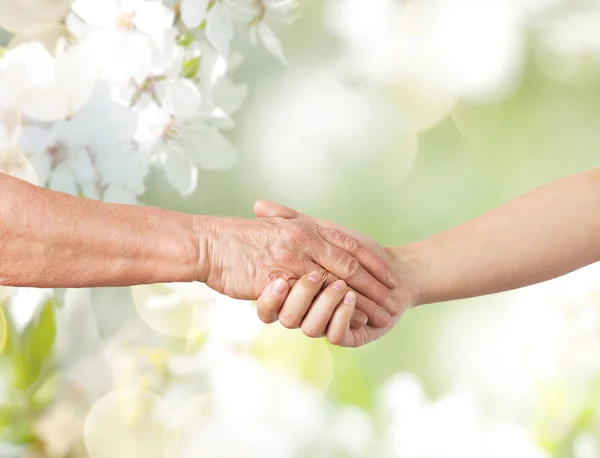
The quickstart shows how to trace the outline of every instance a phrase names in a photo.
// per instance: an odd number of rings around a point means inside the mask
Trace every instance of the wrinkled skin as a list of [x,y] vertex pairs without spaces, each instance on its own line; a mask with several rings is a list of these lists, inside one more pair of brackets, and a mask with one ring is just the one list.
[[[369,323],[358,327],[355,323],[349,326],[345,335],[339,335],[330,343],[345,347],[360,347],[372,342],[385,335],[394,327],[405,311],[414,306],[416,295],[411,289],[409,282],[403,282],[401,277],[400,284],[391,290],[392,295],[402,304],[400,309],[391,314],[391,320],[382,327],[376,327]],[[387,264],[393,266],[398,272],[403,270],[401,261],[395,258],[386,249],[370,238],[356,232],[327,221],[315,219],[299,213],[287,207],[268,202],[258,202],[254,209],[257,217],[277,217],[309,221],[323,229],[337,231],[341,231],[348,236],[356,239],[368,250],[376,255]],[[264,294],[269,294],[268,288]]]
[[374,325],[385,326],[387,322],[376,321],[376,313],[380,306],[384,308],[392,296],[389,287],[395,282],[392,270],[388,263],[377,254],[373,253],[353,237],[339,230],[323,226],[311,219],[299,218],[266,217],[253,220],[230,218],[214,218],[211,227],[211,235],[203,248],[210,258],[209,267],[201,279],[216,291],[234,298],[250,300],[258,299],[268,285],[278,278],[286,280],[290,286],[305,274],[317,270],[321,272],[325,269],[337,278],[345,280],[349,286],[357,292],[357,309],[362,310]]

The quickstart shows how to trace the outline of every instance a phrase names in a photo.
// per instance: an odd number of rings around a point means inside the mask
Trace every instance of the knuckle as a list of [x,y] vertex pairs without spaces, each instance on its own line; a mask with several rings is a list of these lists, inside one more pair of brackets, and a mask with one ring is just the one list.
[[312,240],[313,236],[310,231],[306,228],[302,226],[293,226],[290,230],[290,237],[291,241],[295,244],[304,244],[309,242]]
[[263,269],[263,275],[266,280],[266,285],[268,285],[279,279],[282,279],[289,283],[294,277],[287,271],[282,269],[269,268],[271,269]]
[[341,336],[337,333],[330,333],[327,337],[328,341],[333,345],[334,345],[338,346],[342,344],[342,340]]
[[322,333],[318,328],[313,325],[307,325],[303,324],[301,328],[302,328],[302,331],[307,337],[312,338],[317,338],[322,337]]
[[349,256],[344,259],[343,264],[343,271],[346,278],[354,278],[358,276],[360,272],[361,268],[360,264],[357,259]]
[[321,284],[314,283],[314,282],[310,280],[305,276],[298,281],[296,287],[300,287],[302,290],[308,294],[315,294],[315,292],[321,288]]
[[299,326],[298,320],[294,317],[293,317],[288,314],[283,314],[279,317],[279,321],[284,328],[289,329],[297,329]]
[[336,230],[336,239],[339,240],[343,248],[350,253],[354,254],[358,252],[363,248],[363,244],[358,240],[354,237],[349,235],[342,231]]
[[391,292],[384,286],[380,284],[378,284],[377,289],[379,292],[380,301],[386,309],[392,305],[393,305],[393,300],[394,298]]

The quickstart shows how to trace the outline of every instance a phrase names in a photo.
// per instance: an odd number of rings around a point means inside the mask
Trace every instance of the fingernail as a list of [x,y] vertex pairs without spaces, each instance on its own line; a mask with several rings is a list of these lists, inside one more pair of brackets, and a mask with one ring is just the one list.
[[312,282],[316,284],[320,284],[322,276],[320,273],[315,271],[315,272],[310,273],[307,278]]
[[390,321],[391,317],[391,315],[385,310],[381,308],[379,308],[376,313],[376,320],[381,323],[385,325]]
[[398,313],[402,308],[402,303],[390,295],[387,302],[386,307],[387,311],[391,314],[394,315]]
[[340,292],[344,291],[346,289],[346,285],[344,281],[340,280],[337,280],[332,286],[334,289]]
[[278,279],[273,285],[271,290],[274,295],[278,297],[282,296],[285,292],[286,288],[286,284],[285,280],[282,279]]
[[356,296],[354,292],[350,291],[348,292],[347,292],[344,298],[344,304],[352,304],[356,300]]
[[398,286],[399,286],[400,283],[399,278],[395,272],[389,272],[386,277],[386,279],[389,285],[394,288]]

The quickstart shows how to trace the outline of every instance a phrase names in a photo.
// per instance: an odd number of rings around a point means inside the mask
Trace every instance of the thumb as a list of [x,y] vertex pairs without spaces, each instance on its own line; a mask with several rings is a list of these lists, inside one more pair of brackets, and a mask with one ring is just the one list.
[[288,207],[275,203],[263,200],[255,202],[253,209],[256,217],[279,217],[287,219],[292,219],[301,217],[305,216],[300,213]]

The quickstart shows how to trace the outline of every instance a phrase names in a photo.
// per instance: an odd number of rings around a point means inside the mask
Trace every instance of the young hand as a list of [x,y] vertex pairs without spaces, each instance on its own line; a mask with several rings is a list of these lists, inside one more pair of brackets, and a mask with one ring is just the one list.
[[[384,327],[375,327],[372,323],[366,324],[362,315],[356,314],[344,324],[346,330],[344,334],[340,331],[328,338],[334,344],[347,347],[358,347],[374,341],[391,330],[406,310],[416,305],[418,294],[409,281],[410,276],[402,261],[397,258],[370,238],[327,221],[317,220],[301,214],[287,207],[267,202],[258,202],[255,206],[255,213],[257,217],[271,216],[308,219],[316,223],[325,230],[332,231],[340,231],[359,240],[367,250],[377,254],[383,260],[393,266],[401,278],[400,285],[392,290],[393,299],[388,301],[387,308],[388,314],[392,316]],[[258,312],[262,320],[268,323],[275,321],[278,315],[284,327],[296,328],[301,327],[306,334],[312,337],[312,319],[305,326],[304,320],[309,317],[309,311],[312,316],[327,317],[331,304],[324,306],[321,301],[312,301],[310,293],[300,294],[294,294],[293,301],[289,301],[289,312],[285,313],[283,322],[280,315],[287,309],[290,296],[288,285],[281,285],[281,289],[277,290],[277,286],[274,282],[262,294],[258,303]],[[338,319],[336,330],[341,326]],[[314,307],[320,311],[312,312]],[[360,300],[355,307],[359,308]],[[321,328],[324,324],[318,323]]]
[[[290,289],[284,281],[284,293],[280,295],[264,294],[260,297],[257,305],[259,315],[265,322],[273,322],[278,319],[283,326],[289,329],[301,328],[305,335],[312,338],[326,337],[333,344],[340,344],[348,339],[348,334],[358,327],[363,326],[367,323],[367,316],[360,312],[354,317],[356,301],[356,294],[349,290],[345,282],[341,280],[337,280],[325,286],[325,278],[320,272],[315,271],[304,276]],[[265,314],[274,314],[269,316]]]

